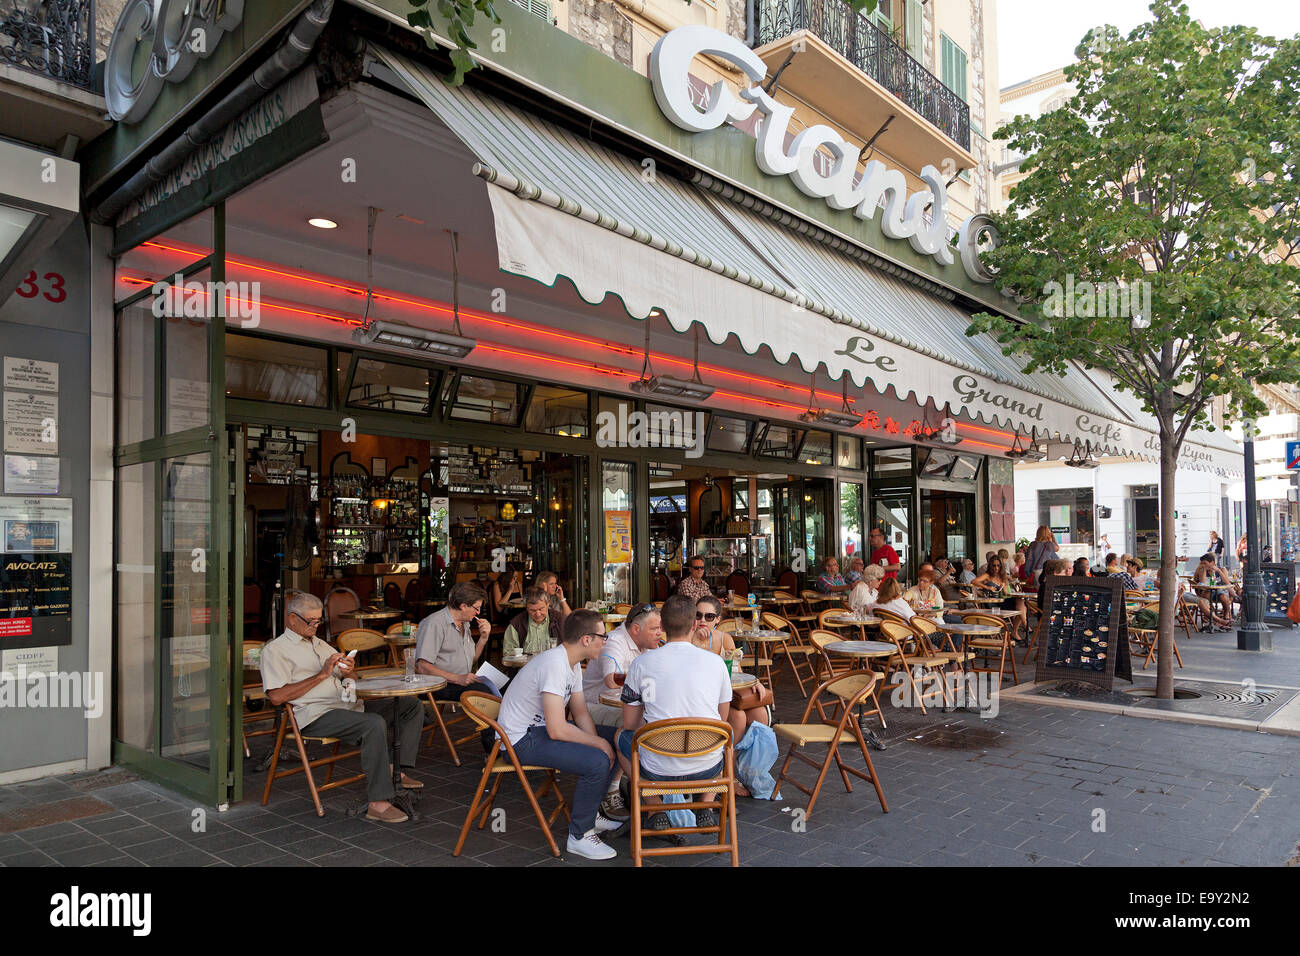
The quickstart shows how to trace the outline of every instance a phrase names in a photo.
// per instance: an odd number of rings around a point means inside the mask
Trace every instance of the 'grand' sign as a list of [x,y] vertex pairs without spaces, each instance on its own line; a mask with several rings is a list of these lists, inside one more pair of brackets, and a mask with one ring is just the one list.
[[[954,253],[947,240],[946,185],[935,166],[926,165],[919,176],[930,189],[907,196],[904,174],[877,161],[867,163],[860,178],[856,175],[859,150],[827,125],[813,125],[797,134],[787,151],[785,143],[794,108],[780,104],[761,88],[767,65],[739,40],[709,27],[694,25],[674,29],[659,39],[650,55],[649,70],[654,94],[662,111],[675,125],[692,132],[712,131],[728,121],[745,122],[756,110],[760,113],[755,150],[757,166],[768,175],[787,175],[805,195],[823,200],[834,210],[852,210],[853,216],[869,222],[882,204],[881,231],[890,239],[907,239],[914,249],[946,266],[954,263]],[[738,66],[755,84],[735,97],[721,80],[712,87],[708,107],[701,111],[692,101],[688,75],[692,59],[700,53],[722,58]],[[985,216],[972,216],[962,225],[958,245],[964,270],[976,282],[992,282],[992,277],[977,259],[977,243],[982,236],[996,242],[996,235]],[[821,148],[833,155],[829,170],[815,160]]]

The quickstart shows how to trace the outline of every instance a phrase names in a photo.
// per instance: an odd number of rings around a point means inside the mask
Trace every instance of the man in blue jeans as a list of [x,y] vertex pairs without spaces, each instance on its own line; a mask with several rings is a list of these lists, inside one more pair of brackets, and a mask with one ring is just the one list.
[[[618,736],[618,744],[623,770],[631,778],[632,741],[635,731],[648,722],[677,718],[728,719],[732,695],[731,679],[720,656],[692,645],[690,637],[695,624],[695,600],[679,595],[668,598],[661,610],[661,621],[668,641],[663,647],[643,653],[628,666],[622,693],[624,732]],[[723,753],[684,757],[660,755],[643,749],[639,756],[641,776],[650,780],[666,781],[710,779],[722,773]],[[652,831],[671,827],[666,812],[651,814],[645,825]],[[695,811],[697,827],[717,826],[717,816],[712,809]]]
[[[590,610],[572,611],[563,624],[563,643],[534,657],[508,685],[500,709],[498,722],[522,764],[553,768],[577,777],[566,851],[591,859],[606,860],[616,856],[616,851],[601,840],[599,834],[620,829],[624,823],[606,818],[598,811],[613,771],[615,758],[612,744],[615,727],[596,727],[588,711],[583,693],[581,662],[595,660],[605,645],[605,629],[601,616]],[[565,719],[566,707],[571,711],[573,723]]]

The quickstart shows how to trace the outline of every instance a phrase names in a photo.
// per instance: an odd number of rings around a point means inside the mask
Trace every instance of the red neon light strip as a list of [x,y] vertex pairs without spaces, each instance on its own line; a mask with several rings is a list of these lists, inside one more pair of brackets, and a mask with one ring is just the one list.
[[[511,317],[508,321],[474,310],[462,310],[462,316],[513,330],[518,330],[610,351],[621,356],[631,356],[638,353],[633,348],[525,323]],[[227,262],[249,270],[359,296],[364,295],[365,289],[344,282],[318,279],[305,274],[275,269],[244,260],[227,257]],[[699,366],[702,371],[778,389],[801,392],[802,388],[794,384],[705,364]],[[425,311],[448,316],[454,315],[453,309],[436,303],[375,291],[373,299],[401,304]],[[205,253],[155,241],[145,242],[143,246],[186,256],[201,256]],[[1014,435],[1004,431],[957,421],[958,428],[1002,437],[1014,442]],[[652,360],[665,364],[694,368],[694,364],[675,356],[652,353]],[[271,305],[279,310],[334,319],[353,325],[360,325],[360,320],[340,318],[320,313]],[[742,400],[760,400],[773,407],[806,411],[805,407],[745,395]],[[817,398],[832,401],[843,396],[832,393],[814,391]],[[559,364],[566,364],[581,368],[598,368],[600,366],[554,360]],[[972,438],[971,443],[1001,450],[1011,446],[976,442]],[[150,285],[148,281],[124,277],[124,281]],[[529,353],[510,353],[533,359],[539,358]],[[720,391],[716,394],[736,395]]]

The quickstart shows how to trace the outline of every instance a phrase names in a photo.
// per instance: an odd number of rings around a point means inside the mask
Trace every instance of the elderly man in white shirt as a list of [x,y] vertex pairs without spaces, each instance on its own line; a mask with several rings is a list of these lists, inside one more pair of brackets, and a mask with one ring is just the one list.
[[[260,663],[264,691],[273,705],[291,704],[299,729],[305,734],[333,737],[361,749],[361,762],[366,778],[369,805],[366,819],[387,823],[404,823],[409,817],[390,802],[395,795],[386,721],[397,719],[400,762],[405,769],[415,766],[423,720],[423,709],[414,697],[369,701],[364,704],[343,701],[343,679],[354,673],[352,660],[315,636],[323,614],[322,602],[313,595],[301,593],[289,600],[286,609],[286,631],[263,647]],[[408,789],[422,789],[424,784],[402,774],[402,786]]]

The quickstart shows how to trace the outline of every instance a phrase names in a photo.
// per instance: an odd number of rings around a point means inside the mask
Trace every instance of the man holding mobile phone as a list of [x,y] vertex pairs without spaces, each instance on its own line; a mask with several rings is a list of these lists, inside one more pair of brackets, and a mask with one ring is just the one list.
[[547,593],[552,607],[560,613],[563,619],[572,613],[556,574],[551,571],[542,571],[535,579],[535,585]]
[[[354,674],[354,661],[315,636],[324,612],[320,598],[301,592],[289,600],[286,609],[286,629],[280,636],[264,645],[260,665],[264,690],[273,705],[290,704],[302,734],[335,737],[350,746],[360,746],[362,766],[366,776],[368,802],[367,820],[401,824],[409,817],[389,802],[395,796],[387,722],[396,719],[399,742],[399,758],[404,769],[415,765],[423,722],[423,709],[414,697],[344,703],[342,680]],[[424,784],[402,773],[402,785],[409,789],[422,789]]]

